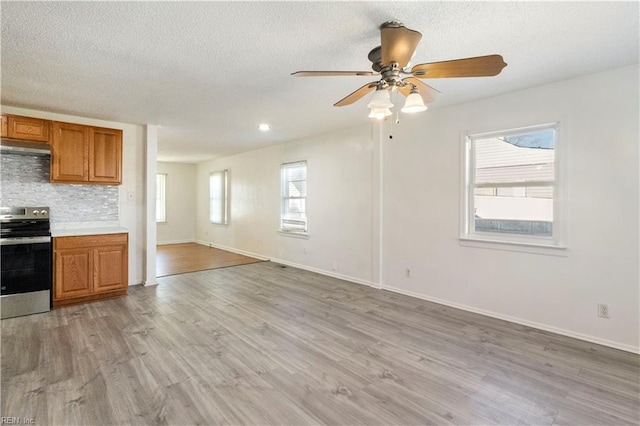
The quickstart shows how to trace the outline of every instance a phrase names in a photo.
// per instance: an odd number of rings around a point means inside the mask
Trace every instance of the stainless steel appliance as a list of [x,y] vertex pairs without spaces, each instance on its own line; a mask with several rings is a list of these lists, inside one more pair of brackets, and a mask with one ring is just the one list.
[[1,319],[49,311],[52,305],[52,245],[48,207],[0,207],[0,250],[1,254],[0,263],[0,315]]
[[0,141],[0,152],[3,153],[15,154],[34,155],[45,155],[43,156],[51,155],[51,150],[50,145],[45,143],[2,138]]

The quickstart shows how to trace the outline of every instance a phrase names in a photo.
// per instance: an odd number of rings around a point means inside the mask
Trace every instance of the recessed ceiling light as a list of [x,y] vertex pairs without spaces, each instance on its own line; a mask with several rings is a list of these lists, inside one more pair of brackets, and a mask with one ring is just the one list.
[[260,124],[259,126],[259,130],[264,131],[268,131],[270,128],[271,127],[267,124]]

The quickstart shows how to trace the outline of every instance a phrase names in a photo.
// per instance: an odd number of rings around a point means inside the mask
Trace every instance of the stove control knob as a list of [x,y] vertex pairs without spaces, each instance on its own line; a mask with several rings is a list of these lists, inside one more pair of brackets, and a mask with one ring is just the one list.
[[37,216],[39,213],[39,211],[38,210],[34,210],[32,213]]
[[42,210],[41,209],[40,214],[45,216],[47,215],[47,211],[46,210]]

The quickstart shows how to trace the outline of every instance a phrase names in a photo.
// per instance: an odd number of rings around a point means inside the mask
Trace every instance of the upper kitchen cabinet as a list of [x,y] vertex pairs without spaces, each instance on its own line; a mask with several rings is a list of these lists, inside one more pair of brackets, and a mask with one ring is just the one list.
[[7,138],[39,142],[49,143],[50,137],[50,121],[36,118],[8,115],[2,115],[2,136]]
[[58,122],[53,122],[53,135],[51,147],[52,152],[51,165],[51,182],[82,183],[88,182],[89,173],[88,168],[89,142],[90,128],[86,126],[74,124]]
[[51,173],[51,182],[68,183],[115,184],[122,184],[122,130],[101,128],[67,123],[54,122],[53,127]]
[[122,131],[111,129],[92,127],[90,131],[89,144],[89,181],[94,183],[119,184],[122,182]]

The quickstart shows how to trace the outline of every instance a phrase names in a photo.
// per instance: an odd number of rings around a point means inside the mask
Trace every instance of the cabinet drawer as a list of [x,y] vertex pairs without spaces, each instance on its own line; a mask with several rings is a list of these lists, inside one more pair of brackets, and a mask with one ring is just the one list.
[[50,121],[34,118],[15,116],[8,116],[7,123],[7,137],[10,138],[49,143],[50,125]]
[[117,234],[110,234],[90,235],[80,236],[58,237],[54,237],[54,250],[64,249],[85,248],[92,248],[104,246],[123,245],[127,245],[128,239],[128,234],[124,233]]

